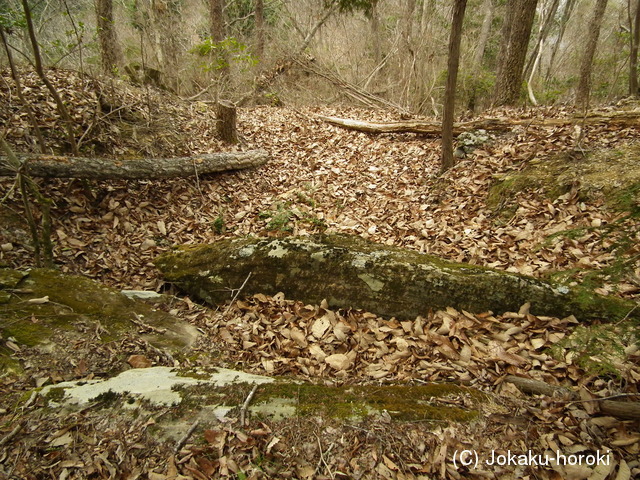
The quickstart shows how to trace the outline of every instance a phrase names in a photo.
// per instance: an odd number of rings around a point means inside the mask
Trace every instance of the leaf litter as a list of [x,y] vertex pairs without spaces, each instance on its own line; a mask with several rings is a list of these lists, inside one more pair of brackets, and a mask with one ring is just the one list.
[[[287,376],[330,385],[383,385],[447,382],[475,387],[488,395],[478,420],[467,424],[440,422],[395,422],[385,412],[357,423],[321,417],[300,417],[274,422],[251,417],[244,426],[235,417],[199,428],[178,451],[155,436],[153,427],[167,411],[149,411],[133,418],[101,407],[107,400],[79,411],[50,412],[43,399],[29,394],[35,385],[98,376],[136,366],[167,364],[170,360],[134,337],[112,344],[99,342],[99,332],[91,332],[64,358],[38,358],[38,350],[0,339],[26,367],[30,377],[1,377],[0,469],[10,478],[108,478],[193,479],[225,477],[246,478],[633,478],[640,475],[638,419],[619,419],[602,413],[596,397],[637,401],[640,366],[637,332],[623,323],[600,325],[593,336],[572,317],[562,319],[536,316],[525,304],[518,312],[473,314],[448,308],[402,322],[355,309],[334,310],[325,305],[305,305],[280,295],[242,298],[217,311],[182,298],[163,308],[197,326],[202,334],[192,356],[176,361],[182,366],[229,366],[256,373]],[[579,283],[589,272],[611,266],[617,259],[611,251],[617,235],[601,236],[595,227],[620,221],[637,228],[637,221],[604,208],[605,198],[583,198],[579,185],[551,199],[536,184],[503,200],[507,218],[486,203],[497,176],[517,172],[533,161],[576,148],[571,127],[519,127],[479,147],[445,175],[438,176],[439,140],[410,134],[371,135],[343,130],[316,120],[315,114],[394,121],[393,114],[347,107],[253,108],[239,110],[239,127],[244,143],[236,147],[224,146],[214,138],[214,113],[206,103],[187,103],[163,93],[56,71],[53,80],[70,102],[87,151],[122,158],[132,154],[154,156],[235,149],[265,148],[273,159],[263,168],[188,179],[131,182],[113,181],[90,185],[91,196],[76,181],[38,180],[45,194],[52,199],[57,261],[63,271],[82,274],[119,288],[167,290],[150,261],[175,244],[210,242],[229,236],[347,233],[448,258],[536,276],[576,270],[572,280]],[[598,451],[611,452],[602,465],[479,465],[476,469],[453,462],[456,453],[473,449],[482,458],[509,452],[554,455],[558,451],[584,459]],[[22,212],[15,191],[4,204],[8,227],[1,230],[2,260],[12,266],[30,267],[31,254],[26,227],[6,212]],[[1,91],[8,139],[20,152],[34,149],[25,113],[9,90],[7,72]],[[52,150],[63,148],[59,118],[35,78],[22,80],[33,96]],[[636,140],[638,130],[589,126],[583,140],[583,148],[614,147]],[[505,379],[510,374],[577,391],[579,400],[524,394]],[[638,298],[638,265],[629,275],[601,284],[600,291]],[[529,118],[571,115],[567,108],[491,111],[491,116]],[[575,228],[583,229],[578,237],[556,234]],[[446,401],[467,408],[464,396]]]

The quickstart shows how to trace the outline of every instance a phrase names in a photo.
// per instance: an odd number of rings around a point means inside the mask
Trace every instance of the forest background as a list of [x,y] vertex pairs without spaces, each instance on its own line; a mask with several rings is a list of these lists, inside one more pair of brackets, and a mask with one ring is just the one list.
[[[391,107],[404,114],[441,115],[442,108],[453,2],[438,0],[98,0],[29,2],[44,64],[94,74],[101,72],[166,89],[191,100],[229,99],[241,105],[252,102],[271,104],[329,103],[351,101],[371,107]],[[591,100],[604,103],[637,91],[638,3],[631,0],[468,0],[463,26],[457,92],[457,107],[473,113],[497,104],[552,104],[575,101],[581,78],[590,79]],[[0,1],[0,22],[18,63],[25,63],[31,55],[21,2],[17,0]],[[515,86],[515,94],[504,97],[505,81]],[[514,72],[509,70],[515,47],[516,65]],[[6,51],[2,49],[0,63],[7,65]],[[520,32],[510,32],[510,25],[521,25]],[[596,52],[589,52],[591,43],[598,46]]]

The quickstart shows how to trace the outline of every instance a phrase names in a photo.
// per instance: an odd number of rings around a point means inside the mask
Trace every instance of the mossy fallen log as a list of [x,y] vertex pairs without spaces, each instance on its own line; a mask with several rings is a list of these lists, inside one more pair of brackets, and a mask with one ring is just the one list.
[[331,306],[360,308],[385,316],[401,318],[414,318],[431,310],[453,307],[475,313],[517,311],[526,301],[531,304],[530,310],[533,314],[563,317],[573,314],[580,320],[597,319],[612,321],[628,316],[640,316],[640,309],[634,309],[635,304],[615,297],[604,297],[586,291],[553,284],[534,278],[472,265],[455,263],[411,250],[375,244],[354,236],[332,235],[328,236],[263,239],[248,238],[218,241],[214,244],[178,247],[158,258],[155,263],[167,279],[200,299],[213,304],[224,302],[232,298],[242,285],[242,294],[275,294],[281,291],[289,298],[315,303],[326,299]]

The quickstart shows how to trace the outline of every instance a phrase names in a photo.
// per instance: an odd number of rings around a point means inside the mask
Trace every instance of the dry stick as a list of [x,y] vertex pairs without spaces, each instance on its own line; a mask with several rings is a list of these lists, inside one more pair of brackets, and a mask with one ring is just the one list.
[[177,455],[181,449],[195,430],[199,424],[199,420],[196,420],[185,434],[177,443],[174,449],[174,453]]
[[223,315],[226,315],[233,304],[245,286],[249,279],[252,274],[250,271],[245,280],[241,286],[236,292],[234,296],[229,304],[223,313]]
[[23,426],[20,422],[15,428],[4,437],[0,440],[0,446],[2,446],[10,441],[13,437],[17,435],[23,427]]
[[259,385],[255,384],[246,399],[241,408],[240,413],[240,423],[241,427],[245,427],[245,419],[247,408],[255,394]]
[[[566,401],[570,404],[580,402],[577,392],[572,391],[564,387],[550,385],[541,381],[520,377],[513,375],[507,375],[504,380],[512,383],[521,390],[527,393],[538,394],[542,394],[551,397],[556,398],[560,401]],[[605,398],[597,398],[585,400],[588,401],[598,402],[600,409],[604,414],[620,418],[640,419],[640,402],[622,402],[609,400],[610,396]]]
[[[315,435],[318,443],[320,456],[320,459],[316,468],[316,472],[319,469],[321,464],[324,464],[324,466],[332,479],[336,478],[335,477],[329,466],[326,461],[323,454],[321,442],[319,437],[316,433]],[[329,447],[327,451],[328,455],[332,449],[334,444],[332,443]]]

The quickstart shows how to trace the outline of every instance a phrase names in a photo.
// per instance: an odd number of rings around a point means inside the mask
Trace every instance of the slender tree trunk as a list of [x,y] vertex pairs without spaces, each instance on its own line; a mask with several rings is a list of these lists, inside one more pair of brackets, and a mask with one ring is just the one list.
[[560,23],[559,30],[556,42],[554,44],[545,79],[546,83],[550,80],[554,65],[554,63],[565,33],[566,27],[574,7],[576,3],[576,0],[567,0],[564,6],[562,17]]
[[512,11],[507,18],[511,25],[504,29],[506,35],[503,39],[503,46],[500,51],[504,53],[501,59],[496,82],[495,103],[499,105],[514,105],[519,98],[523,75],[523,69],[538,0],[512,0],[507,3],[507,8]]
[[179,59],[180,49],[179,44],[181,20],[181,12],[178,3],[171,0],[152,0],[152,6],[153,20],[156,33],[156,39],[158,54],[160,60],[159,69],[162,73],[163,80],[162,85],[179,94]]
[[[210,35],[213,42],[218,43],[223,41],[226,37],[226,32],[223,9],[225,0],[209,0]],[[230,70],[227,55],[223,53],[216,53],[217,57],[216,59],[220,64],[221,68],[219,69],[223,82],[229,78]]]
[[381,42],[380,25],[377,4],[377,0],[373,2],[369,16],[369,20],[371,32],[371,36],[373,49],[373,55],[375,64],[378,65],[382,59],[382,51]]
[[67,133],[67,139],[72,154],[76,156],[79,155],[78,148],[73,128],[73,122],[67,109],[58,92],[46,76],[42,63],[42,58],[40,52],[39,45],[36,38],[30,8],[27,0],[22,0],[22,4],[28,31],[29,38],[31,43],[34,55],[34,60],[36,72],[47,88],[53,97],[57,107],[58,112],[63,120]]
[[474,52],[473,63],[475,69],[482,64],[482,60],[484,56],[490,33],[495,11],[495,0],[485,0],[484,9],[485,7],[484,17],[479,38]]
[[255,7],[255,29],[256,43],[255,54],[259,61],[263,61],[264,54],[265,40],[265,29],[264,6],[264,0],[256,0]]
[[[471,67],[473,72],[479,72],[482,68],[482,62],[488,42],[495,11],[495,0],[485,0],[484,7],[484,17],[479,38],[475,49]],[[467,109],[472,112],[475,111],[478,92],[479,87],[482,81],[481,76],[475,74],[472,80],[471,90],[467,104]]]
[[459,62],[462,27],[466,6],[467,0],[455,0],[453,11],[453,17],[449,44],[448,63],[448,72],[445,90],[445,96],[443,110],[442,145],[441,171],[445,171],[454,165],[453,146],[453,127],[455,108],[455,98],[457,77]]
[[107,75],[113,76],[118,68],[122,65],[122,55],[118,41],[115,26],[113,14],[113,0],[95,0],[95,6],[97,25],[97,33],[100,49],[103,72]]
[[12,77],[16,85],[16,90],[18,97],[25,108],[36,137],[40,152],[41,153],[46,153],[46,144],[41,132],[38,121],[35,115],[31,104],[25,99],[19,73],[14,62],[12,52],[6,37],[4,27],[0,24],[0,35],[7,57]]
[[560,1],[561,0],[551,0],[551,4],[548,10],[544,16],[544,20],[540,25],[539,35],[535,46],[527,62],[524,74],[525,78],[529,77],[534,69],[534,64],[538,63],[543,46],[548,36],[554,21]]
[[[630,64],[629,81],[629,95],[638,96],[638,48],[640,41],[640,0],[635,1],[635,13],[633,17],[630,54],[630,59],[629,66]],[[632,13],[630,8],[629,15],[631,20]],[[631,2],[628,6],[631,7]]]
[[578,86],[576,92],[576,105],[584,109],[588,108],[591,85],[591,80],[592,66],[604,14],[607,6],[608,0],[597,0],[587,31],[587,39],[581,63],[580,73]]

